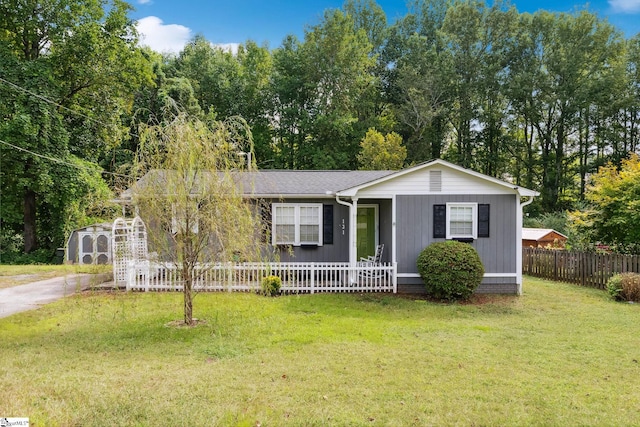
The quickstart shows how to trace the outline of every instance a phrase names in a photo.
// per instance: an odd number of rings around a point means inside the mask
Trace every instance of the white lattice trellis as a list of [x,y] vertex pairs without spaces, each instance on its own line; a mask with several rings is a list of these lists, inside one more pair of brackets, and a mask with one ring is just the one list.
[[144,261],[148,261],[148,255],[147,232],[146,227],[141,218],[136,216],[132,219],[119,218],[114,221],[112,229],[113,272],[115,285],[127,284],[132,266],[138,265]]

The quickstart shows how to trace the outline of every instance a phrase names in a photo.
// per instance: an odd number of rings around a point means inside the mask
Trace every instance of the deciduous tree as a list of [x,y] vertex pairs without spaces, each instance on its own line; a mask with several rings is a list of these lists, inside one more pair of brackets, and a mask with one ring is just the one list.
[[361,148],[358,158],[359,168],[363,170],[398,170],[403,167],[407,154],[406,148],[402,143],[402,139],[400,135],[394,132],[384,135],[373,129],[369,129],[367,133],[360,144]]
[[587,188],[585,196],[589,205],[587,210],[573,212],[572,217],[574,226],[582,236],[587,236],[591,243],[601,242],[607,244],[635,245],[637,251],[640,240],[640,157],[634,153],[630,158],[623,160],[619,169],[613,162],[602,167],[591,178],[591,183]]

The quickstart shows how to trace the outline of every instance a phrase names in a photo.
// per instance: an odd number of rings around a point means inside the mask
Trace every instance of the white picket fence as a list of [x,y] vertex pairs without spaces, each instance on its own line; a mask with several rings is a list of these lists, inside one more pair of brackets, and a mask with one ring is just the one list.
[[[354,267],[348,263],[226,263],[202,265],[195,269],[194,291],[260,291],[262,279],[267,276],[272,275],[280,277],[282,281],[281,292],[286,293],[347,292],[397,292],[397,282],[396,278],[397,264],[387,263],[376,264],[366,263],[357,263]],[[174,264],[145,261],[133,262],[129,264],[126,286],[127,290],[154,291],[175,291],[182,290],[183,283],[177,268]]]

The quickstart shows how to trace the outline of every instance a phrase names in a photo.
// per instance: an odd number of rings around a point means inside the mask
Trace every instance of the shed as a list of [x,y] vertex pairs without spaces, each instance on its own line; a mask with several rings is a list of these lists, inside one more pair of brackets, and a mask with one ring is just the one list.
[[66,245],[66,261],[75,264],[108,264],[112,262],[111,236],[112,232],[112,223],[101,223],[80,228],[72,231]]
[[522,228],[522,243],[523,247],[546,247],[548,246],[556,248],[564,248],[567,238],[565,235],[553,229],[537,228]]

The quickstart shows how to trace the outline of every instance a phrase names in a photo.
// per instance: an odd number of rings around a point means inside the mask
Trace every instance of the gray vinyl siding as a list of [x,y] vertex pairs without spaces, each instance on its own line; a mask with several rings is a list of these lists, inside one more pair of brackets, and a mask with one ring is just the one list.
[[321,203],[324,205],[333,205],[333,243],[320,246],[303,247],[299,246],[280,246],[274,249],[279,261],[284,262],[348,262],[349,258],[349,207],[339,204],[333,199],[278,199],[271,200],[267,203]]
[[[477,239],[471,244],[478,252],[487,273],[516,273],[516,217],[517,201],[515,195],[413,195],[409,196],[397,196],[397,256],[399,273],[417,273],[416,261],[419,254],[425,247],[434,242],[445,239],[433,239],[433,205],[451,202],[466,202],[490,205],[490,237]],[[515,279],[508,278],[512,283]]]

